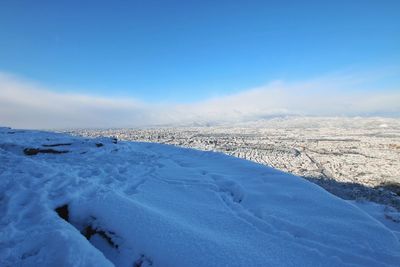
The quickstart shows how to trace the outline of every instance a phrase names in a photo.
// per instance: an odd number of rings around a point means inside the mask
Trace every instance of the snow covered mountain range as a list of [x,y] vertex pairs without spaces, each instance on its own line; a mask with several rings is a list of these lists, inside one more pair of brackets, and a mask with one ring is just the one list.
[[230,266],[400,266],[400,243],[398,234],[354,205],[330,194],[318,186],[298,177],[252,162],[212,152],[206,152],[158,144],[121,141],[111,138],[84,138],[47,132],[0,128],[0,266]]

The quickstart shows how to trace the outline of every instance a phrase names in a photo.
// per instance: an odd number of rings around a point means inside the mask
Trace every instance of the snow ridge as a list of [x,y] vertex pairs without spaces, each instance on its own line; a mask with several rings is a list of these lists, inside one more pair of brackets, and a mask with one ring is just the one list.
[[15,130],[0,127],[0,266],[266,266],[397,266],[400,261],[400,242],[393,232],[355,206],[328,193],[319,187],[295,176],[251,162],[216,153],[178,148],[166,145],[117,141],[111,138],[86,139],[48,132]]

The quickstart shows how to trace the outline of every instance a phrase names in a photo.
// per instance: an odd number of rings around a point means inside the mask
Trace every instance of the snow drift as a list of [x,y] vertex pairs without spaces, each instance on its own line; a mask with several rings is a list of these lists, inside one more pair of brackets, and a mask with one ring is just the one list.
[[317,186],[297,177],[254,163],[220,154],[147,143],[121,142],[108,138],[88,139],[46,132],[14,130],[0,127],[0,266],[266,266],[398,266],[400,259],[400,242],[389,229],[356,207],[328,193]]

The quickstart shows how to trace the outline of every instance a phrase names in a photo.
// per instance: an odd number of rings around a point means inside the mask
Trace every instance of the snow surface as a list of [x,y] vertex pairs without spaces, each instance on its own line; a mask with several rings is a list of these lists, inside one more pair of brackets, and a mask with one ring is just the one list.
[[380,222],[390,229],[393,233],[397,235],[397,236],[400,241],[400,212],[392,207],[387,205],[383,205],[376,203],[368,201],[357,201],[351,200],[350,203],[352,203]]
[[[295,176],[248,161],[212,152],[205,152],[157,144],[114,141],[106,138],[88,139],[46,132],[16,130],[0,127],[0,266],[261,266],[400,266],[400,241],[394,232],[353,204],[333,196],[314,184]],[[61,218],[54,209],[62,207],[68,210],[68,217]]]

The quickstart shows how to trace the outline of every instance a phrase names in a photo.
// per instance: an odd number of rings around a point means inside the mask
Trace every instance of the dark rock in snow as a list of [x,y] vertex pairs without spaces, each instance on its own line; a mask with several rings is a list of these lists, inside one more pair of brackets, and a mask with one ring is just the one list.
[[90,225],[83,230],[82,234],[83,234],[89,241],[92,236],[97,234],[105,240],[111,247],[118,248],[118,244],[115,244],[110,236],[110,235],[114,234],[112,232],[108,232],[94,228]]
[[55,209],[55,210],[59,216],[63,219],[68,222],[69,220],[69,209],[67,204],[64,205],[59,207]]
[[23,151],[25,155],[32,156],[32,155],[36,155],[40,153],[55,154],[61,154],[70,152],[68,151],[60,151],[52,149],[47,149],[29,148],[25,148]]
[[44,144],[41,146],[46,147],[50,147],[65,146],[69,146],[73,143],[61,143],[57,144]]

